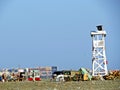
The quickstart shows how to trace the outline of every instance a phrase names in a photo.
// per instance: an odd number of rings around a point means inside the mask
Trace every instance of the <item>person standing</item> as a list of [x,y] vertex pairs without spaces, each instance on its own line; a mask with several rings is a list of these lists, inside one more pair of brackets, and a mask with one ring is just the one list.
[[5,82],[6,81],[6,77],[4,72],[2,75],[2,82]]
[[33,69],[32,78],[33,76],[33,81],[35,81],[35,73]]

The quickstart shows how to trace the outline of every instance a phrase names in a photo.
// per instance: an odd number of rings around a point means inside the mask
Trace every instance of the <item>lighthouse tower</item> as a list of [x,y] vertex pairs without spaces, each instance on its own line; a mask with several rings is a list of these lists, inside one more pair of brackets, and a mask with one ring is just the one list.
[[97,26],[97,31],[93,31],[91,32],[92,42],[92,76],[99,76],[97,75],[103,76],[108,74],[107,65],[106,55],[105,50],[105,43],[106,31],[102,29],[102,25],[98,25],[100,26]]

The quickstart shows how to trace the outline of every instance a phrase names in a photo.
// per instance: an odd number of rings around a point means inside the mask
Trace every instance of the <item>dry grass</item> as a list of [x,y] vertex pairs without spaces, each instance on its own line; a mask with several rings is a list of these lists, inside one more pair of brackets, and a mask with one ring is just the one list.
[[31,82],[26,81],[24,82],[6,82],[4,83],[0,82],[0,90],[120,90],[120,80],[108,80],[104,81],[86,81],[72,82],[74,81],[68,82],[53,82],[47,81]]

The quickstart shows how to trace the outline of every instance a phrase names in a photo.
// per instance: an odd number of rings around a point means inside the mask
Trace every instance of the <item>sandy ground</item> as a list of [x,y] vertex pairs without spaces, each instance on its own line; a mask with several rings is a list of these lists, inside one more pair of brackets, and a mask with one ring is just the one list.
[[82,81],[76,82],[72,81],[68,82],[55,82],[45,81],[31,82],[27,81],[21,82],[3,82],[5,83],[0,82],[0,90],[120,90],[120,80],[106,80],[102,81]]

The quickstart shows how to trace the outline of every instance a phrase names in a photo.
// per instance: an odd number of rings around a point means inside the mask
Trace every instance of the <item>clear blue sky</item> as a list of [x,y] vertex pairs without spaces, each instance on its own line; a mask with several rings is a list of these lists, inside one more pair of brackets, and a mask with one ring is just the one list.
[[92,68],[92,44],[92,40],[89,32],[96,30],[96,25],[102,24],[107,33],[106,42],[106,54],[108,62],[108,69],[120,69],[120,28],[119,29],[120,23],[120,0],[0,0],[0,68],[5,68],[26,67],[49,66],[58,66],[59,69],[74,69],[78,70],[81,67]]

